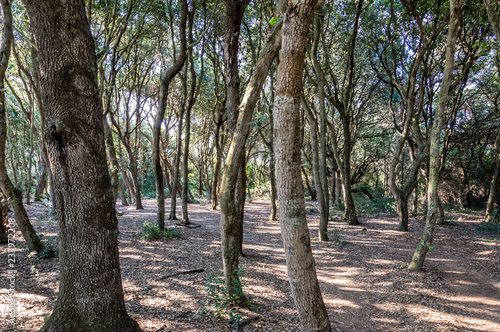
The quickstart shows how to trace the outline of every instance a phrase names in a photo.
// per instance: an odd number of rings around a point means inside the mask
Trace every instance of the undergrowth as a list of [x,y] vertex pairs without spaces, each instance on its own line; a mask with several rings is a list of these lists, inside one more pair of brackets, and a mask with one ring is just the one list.
[[149,241],[156,241],[164,239],[170,239],[180,237],[180,231],[176,228],[167,229],[161,230],[158,225],[154,225],[148,221],[143,224],[143,234],[142,239]]
[[209,314],[220,319],[226,318],[233,324],[241,320],[243,316],[238,310],[238,306],[250,306],[254,304],[250,296],[244,295],[243,289],[244,285],[243,279],[245,272],[241,266],[235,271],[238,277],[236,282],[232,291],[232,296],[228,298],[228,292],[224,277],[221,269],[214,273],[208,276],[206,287],[208,298],[203,309],[203,314]]

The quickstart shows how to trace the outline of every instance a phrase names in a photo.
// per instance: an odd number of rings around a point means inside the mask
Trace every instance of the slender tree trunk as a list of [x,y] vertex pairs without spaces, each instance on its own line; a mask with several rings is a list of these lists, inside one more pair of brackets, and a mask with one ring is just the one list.
[[138,162],[136,157],[130,145],[124,144],[129,158],[129,162],[128,169],[129,169],[132,181],[132,185],[131,186],[130,181],[126,172],[122,173],[126,175],[124,179],[126,178],[127,184],[130,190],[131,194],[135,199],[135,205],[137,210],[141,210],[144,209],[142,204],[141,191],[139,180],[138,171]]
[[[227,92],[227,106],[228,110],[232,109],[238,112],[231,144],[226,159],[226,163],[221,184],[220,198],[221,210],[221,238],[224,273],[229,299],[233,298],[235,287],[239,282],[239,278],[236,272],[238,267],[239,256],[242,252],[243,224],[243,217],[246,179],[245,166],[245,145],[250,129],[250,123],[254,109],[259,98],[270,67],[280,48],[281,34],[281,24],[277,27],[261,52],[250,81],[240,104],[235,104],[239,99],[237,92],[231,90],[238,86],[234,80],[238,80],[237,61],[237,46],[238,40],[232,40],[234,33],[239,33],[239,26],[244,9],[248,1],[235,6],[226,2],[226,14],[240,15],[229,20],[230,26],[226,32],[226,43],[230,41],[233,45],[226,45],[225,55],[226,66],[231,66],[232,78],[226,77],[226,87],[232,87]],[[246,299],[241,297],[240,301],[244,303]],[[231,64],[236,60],[236,68]]]
[[311,197],[311,200],[315,201],[316,199],[317,201],[317,193],[314,187],[313,189],[312,186],[310,184],[308,176],[304,166],[301,166],[301,170],[303,175],[306,186],[307,189]]
[[[318,122],[304,99],[302,99],[301,104],[306,113],[307,118],[309,123],[312,149],[313,173],[313,177],[317,195],[320,214],[319,231],[319,241],[328,241],[327,229],[328,221],[328,216],[325,212],[326,208],[325,203],[325,198],[320,171],[321,166],[320,161],[320,145],[318,141]],[[318,88],[319,90],[319,83]]]
[[[319,241],[328,241],[327,228],[328,230],[329,204],[329,195],[327,173],[326,146],[327,134],[326,127],[327,121],[326,117],[325,94],[324,90],[325,84],[325,79],[324,74],[318,59],[318,47],[320,40],[322,26],[321,24],[322,16],[320,12],[316,17],[315,32],[315,36],[311,53],[311,57],[315,73],[317,78],[316,95],[318,101],[319,111],[319,125],[317,122],[314,126],[317,133],[315,138],[316,142],[313,146],[313,154],[318,155],[312,159],[316,159],[317,176],[315,174],[315,186],[317,189],[320,217],[319,226]],[[313,115],[311,111],[309,117]]]
[[[277,216],[277,204],[276,199],[277,201],[276,177],[275,158],[274,145],[274,139],[273,135],[274,129],[274,122],[273,118],[274,118],[272,109],[270,109],[270,122],[271,136],[269,141],[270,149],[269,153],[270,153],[269,169],[270,175],[270,188],[271,212],[269,218],[270,221],[276,221],[277,219],[276,214]],[[274,102],[274,96],[273,99]]]
[[121,200],[121,204],[124,206],[128,206],[129,204],[127,199],[126,196],[124,185],[123,186],[120,182],[119,184],[119,195]]
[[331,326],[321,294],[317,278],[314,259],[312,254],[310,237],[306,219],[305,206],[301,173],[301,148],[300,101],[302,97],[304,60],[309,30],[317,4],[316,0],[308,1],[288,1],[288,10],[284,19],[282,49],[280,61],[278,68],[274,123],[275,134],[278,200],[278,211],[286,257],[288,274],[293,296],[303,331],[331,331]]
[[110,174],[111,178],[111,188],[113,196],[113,208],[116,208],[116,203],[118,195],[119,177],[118,178],[119,167],[118,162],[116,156],[116,152],[113,139],[112,132],[105,115],[103,117],[103,125],[106,145],[109,159],[111,166]]
[[490,184],[490,189],[487,203],[486,208],[486,219],[487,221],[491,220],[493,213],[496,196],[498,187],[500,183],[500,129],[499,129],[496,140],[495,144],[497,156],[496,159],[494,171]]
[[429,173],[429,179],[427,191],[428,199],[428,205],[426,222],[422,236],[413,255],[412,260],[408,268],[411,271],[421,271],[427,253],[432,244],[435,226],[438,215],[438,190],[440,163],[440,140],[445,108],[449,98],[449,93],[452,80],[455,58],[456,43],[461,25],[462,7],[464,0],[450,0],[450,16],[448,34],[446,48],[446,57],[442,83],[441,84],[439,100],[430,136]]
[[8,222],[8,213],[7,209],[3,208],[7,206],[4,202],[2,196],[2,200],[0,202],[0,244],[8,244],[8,235],[6,225]]
[[[486,209],[486,219],[487,221],[491,220],[493,214],[494,206],[497,194],[498,187],[500,184],[500,129],[498,129],[497,137],[495,142],[495,146],[497,154],[493,176],[490,185],[490,189]],[[497,2],[496,8],[491,0],[484,0],[487,11],[489,21],[496,35],[497,45],[495,49],[498,58],[498,52],[500,51],[500,47],[497,46],[500,41],[500,16],[498,12],[500,6]],[[500,71],[500,67],[496,69]]]
[[[169,86],[174,77],[178,74],[184,65],[186,58],[187,45],[186,36],[187,0],[178,0],[181,6],[179,31],[180,37],[180,51],[178,57],[170,67],[166,71],[161,74],[160,81],[160,92],[158,104],[158,111],[155,120],[153,130],[153,140],[152,153],[153,169],[155,177],[157,206],[157,223],[160,229],[164,229],[165,221],[165,200],[164,181],[160,158],[160,148],[161,128],[164,118],[166,107]],[[175,198],[175,192],[176,182],[174,182],[174,194],[171,196]]]
[[12,27],[12,21],[11,2],[8,0],[0,0],[3,14],[2,42],[0,48],[0,188],[7,199],[13,210],[17,224],[22,233],[29,251],[40,253],[43,249],[43,245],[30,222],[22,202],[22,192],[13,185],[8,175],[5,163],[5,151],[7,136],[7,112],[5,102],[5,91],[4,86],[5,76],[8,65],[13,38]]
[[56,202],[60,229],[60,278],[59,293],[54,310],[42,328],[42,332],[55,331],[59,332],[94,331],[142,331],[136,322],[127,315],[123,295],[119,262],[117,221],[112,202],[111,182],[106,161],[102,109],[97,81],[97,70],[94,43],[85,13],[84,2],[77,0],[68,0],[64,2],[26,0],[25,3],[39,53],[43,105],[46,113],[44,137],[47,147],[57,198]]
[[35,188],[35,192],[34,197],[35,195],[35,201],[41,201],[41,197],[46,187],[47,181],[47,156],[45,148],[43,142],[40,142],[39,146],[40,156],[40,165],[41,171]]
[[[174,163],[174,170],[172,182],[173,182],[172,187],[173,193],[171,197],[171,203],[169,220],[177,220],[176,213],[177,190],[182,190],[182,186],[179,186],[180,163],[182,152],[182,132],[183,120],[185,108],[184,102],[183,101],[179,114],[179,119],[177,131],[176,148],[176,153]],[[182,200],[182,192],[180,196]]]

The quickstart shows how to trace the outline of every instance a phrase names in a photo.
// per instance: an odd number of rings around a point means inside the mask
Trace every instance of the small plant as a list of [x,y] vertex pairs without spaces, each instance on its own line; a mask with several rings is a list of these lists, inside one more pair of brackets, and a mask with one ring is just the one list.
[[158,225],[153,225],[153,224],[149,222],[145,222],[143,225],[143,234],[142,239],[143,239],[147,241],[156,241],[164,239],[171,239],[175,237],[180,237],[180,232],[177,228],[161,230]]
[[238,310],[236,306],[241,305],[249,306],[253,304],[250,298],[244,295],[243,290],[244,283],[241,281],[244,275],[244,271],[241,266],[236,271],[238,278],[236,284],[233,286],[232,297],[229,298],[224,277],[220,268],[216,273],[209,275],[206,287],[207,293],[209,297],[206,302],[203,311],[205,313],[209,313],[220,319],[226,316],[228,317],[231,323],[236,323],[244,317]]
[[338,245],[341,247],[343,247],[349,245],[350,243],[341,239],[342,228],[336,228],[338,229],[329,230],[331,231],[327,232],[328,238],[337,245]]

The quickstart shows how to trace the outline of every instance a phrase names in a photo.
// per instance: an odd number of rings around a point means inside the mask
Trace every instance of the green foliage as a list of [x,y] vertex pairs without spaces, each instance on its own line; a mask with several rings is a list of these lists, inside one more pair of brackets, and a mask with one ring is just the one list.
[[158,241],[164,239],[170,239],[180,237],[180,232],[177,228],[161,230],[158,225],[154,225],[148,221],[143,224],[143,234],[142,239],[149,241]]
[[373,192],[373,197],[372,201],[363,194],[359,193],[353,195],[353,197],[358,214],[371,215],[378,213],[383,213],[396,214],[396,208],[395,201],[393,197],[388,197],[384,196],[381,188],[376,188]]
[[[244,283],[241,281],[245,273],[241,266],[236,271],[238,277],[237,282],[233,287],[232,295],[229,299],[225,281],[222,273],[222,269],[220,269],[215,273],[208,276],[208,280],[206,286],[206,290],[209,297],[206,301],[203,312],[211,314],[220,319],[226,316],[232,324],[242,319],[242,315],[235,306],[236,304],[241,303],[241,299],[245,297],[243,291]],[[246,304],[253,304],[250,297],[249,299],[247,295],[246,300]]]

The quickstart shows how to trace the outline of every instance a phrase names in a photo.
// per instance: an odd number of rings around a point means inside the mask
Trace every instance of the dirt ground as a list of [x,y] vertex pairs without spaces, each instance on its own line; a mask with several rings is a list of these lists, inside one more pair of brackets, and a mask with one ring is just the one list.
[[[478,232],[476,228],[480,222],[480,214],[448,214],[453,226],[436,228],[434,250],[429,252],[424,273],[410,273],[406,269],[423,227],[422,220],[410,219],[410,233],[397,232],[397,219],[387,215],[377,215],[361,218],[362,226],[350,226],[336,217],[329,225],[331,241],[324,243],[317,242],[318,213],[313,202],[307,202],[309,223],[318,276],[334,331],[500,331],[500,237]],[[155,200],[144,200],[145,210],[135,210],[134,206],[116,208],[124,215],[119,217],[121,266],[126,305],[129,313],[145,331],[231,331],[227,317],[220,319],[204,310],[207,299],[207,280],[222,267],[220,253],[219,211],[212,211],[209,204],[189,204],[190,220],[202,227],[192,229],[180,228],[182,238],[158,242],[148,242],[141,239],[142,223],[155,218]],[[251,201],[246,208],[244,243],[245,257],[241,259],[245,293],[251,296],[255,305],[240,311],[242,319],[259,317],[242,327],[240,331],[299,331],[299,323],[290,293],[283,250],[278,223],[267,221],[270,205],[265,201]],[[57,297],[59,261],[57,257],[45,260],[29,258],[19,231],[17,240],[21,247],[16,250],[18,313],[14,330],[0,322],[1,331],[36,331],[43,325],[44,317],[50,313]],[[56,243],[57,224],[50,220],[48,205],[36,203],[26,208],[37,231],[44,234],[44,239]],[[0,249],[0,295],[1,321],[7,318],[8,292],[7,273],[8,267],[7,248],[3,245]],[[165,279],[168,275],[195,269],[205,269],[200,273],[179,274]],[[175,222],[169,222],[168,227],[174,227]]]

